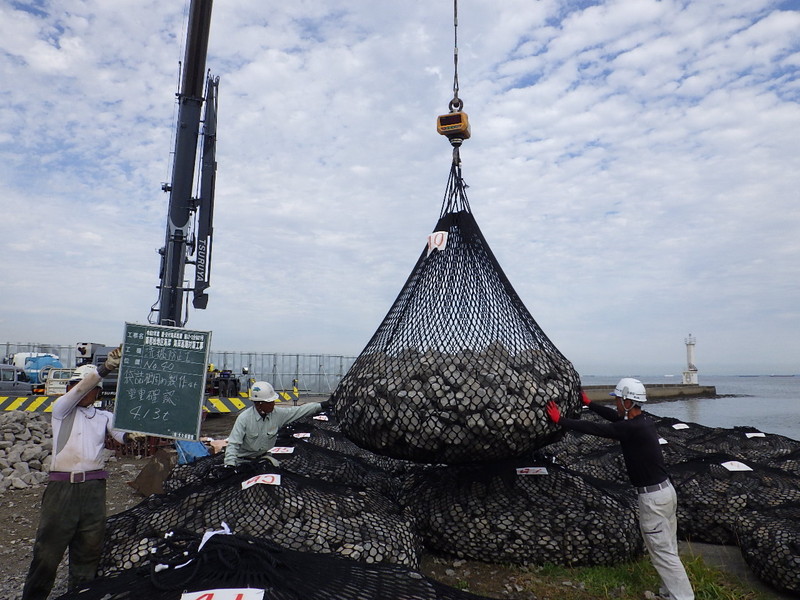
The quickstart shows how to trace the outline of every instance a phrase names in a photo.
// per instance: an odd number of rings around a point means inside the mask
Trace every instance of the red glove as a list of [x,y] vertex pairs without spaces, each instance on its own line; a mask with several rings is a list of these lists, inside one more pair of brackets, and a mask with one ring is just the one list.
[[551,421],[558,425],[561,417],[560,411],[557,405],[551,400],[546,406],[546,412]]
[[587,406],[591,403],[591,401],[586,393],[582,389],[581,394],[581,398],[584,405]]

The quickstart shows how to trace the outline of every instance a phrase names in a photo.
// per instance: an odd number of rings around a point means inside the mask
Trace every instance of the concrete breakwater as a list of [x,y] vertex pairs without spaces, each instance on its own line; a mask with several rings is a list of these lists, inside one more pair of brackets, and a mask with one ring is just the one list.
[[[717,395],[716,386],[707,386],[695,384],[649,384],[645,382],[648,400],[654,401],[679,399],[691,397],[713,397]],[[590,385],[581,387],[592,401],[611,401],[610,393],[614,391],[614,385]]]

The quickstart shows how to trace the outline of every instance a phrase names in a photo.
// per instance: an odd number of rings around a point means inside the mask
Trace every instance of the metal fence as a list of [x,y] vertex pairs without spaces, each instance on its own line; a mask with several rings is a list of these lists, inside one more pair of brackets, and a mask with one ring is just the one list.
[[[243,376],[243,369],[247,369],[249,378],[268,381],[278,390],[291,390],[293,380],[297,380],[300,391],[307,394],[317,394],[326,395],[333,392],[341,378],[346,374],[357,357],[340,355],[312,354],[264,353],[232,351],[210,351],[209,362],[220,370],[230,370],[234,376]],[[19,352],[34,352],[56,354],[64,367],[74,367],[76,363],[77,345],[72,346],[32,343],[12,343],[6,342],[1,344],[4,362],[10,362],[10,357]]]

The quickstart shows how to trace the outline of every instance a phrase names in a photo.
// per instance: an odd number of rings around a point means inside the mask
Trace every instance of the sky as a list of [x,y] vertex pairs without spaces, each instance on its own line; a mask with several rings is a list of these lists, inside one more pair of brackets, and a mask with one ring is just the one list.
[[[473,135],[461,148],[462,170],[473,215],[509,280],[543,331],[582,374],[679,374],[686,367],[685,337],[695,336],[697,368],[707,374],[800,372],[800,1],[762,0],[461,0],[458,4],[458,81]],[[453,96],[453,3],[448,1],[328,0],[218,0],[213,7],[206,67],[220,79],[216,195],[210,298],[206,311],[189,308],[187,328],[212,332],[213,350],[358,355],[374,333],[408,277],[438,218],[453,151],[434,126]],[[121,339],[125,322],[146,323],[156,296],[169,197],[160,187],[171,178],[179,81],[189,1],[0,0],[0,196],[2,205],[0,342],[71,344],[84,341],[113,344]]]

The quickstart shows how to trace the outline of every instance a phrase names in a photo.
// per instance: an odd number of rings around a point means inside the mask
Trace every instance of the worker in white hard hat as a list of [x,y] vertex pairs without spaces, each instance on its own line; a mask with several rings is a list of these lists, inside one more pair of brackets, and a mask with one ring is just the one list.
[[561,417],[558,406],[552,401],[546,407],[549,418],[555,423],[571,430],[617,440],[620,444],[628,476],[638,494],[639,523],[645,544],[654,566],[662,581],[660,596],[671,600],[694,600],[694,595],[692,587],[678,553],[676,512],[677,506],[676,492],[670,481],[661,450],[660,439],[653,421],[642,410],[641,405],[647,401],[646,389],[642,382],[636,378],[625,377],[620,380],[611,394],[616,399],[616,410],[592,401],[582,392],[583,405],[611,423],[599,423]]
[[22,600],[46,600],[54,583],[57,570],[66,549],[69,548],[69,588],[73,589],[95,577],[102,550],[106,518],[106,472],[104,468],[106,458],[105,445],[107,433],[119,443],[133,442],[145,438],[144,434],[124,433],[114,428],[114,414],[94,406],[102,392],[102,378],[120,366],[121,347],[111,351],[104,364],[99,367],[86,365],[76,368],[64,394],[53,403],[52,414],[53,451],[47,485],[42,497],[40,519],[33,550],[33,556],[22,594]]
[[250,389],[250,398],[253,404],[238,415],[227,441],[224,460],[224,464],[231,467],[239,465],[246,460],[264,457],[268,451],[274,447],[279,430],[284,426],[303,417],[317,414],[328,408],[328,401],[320,403],[309,403],[294,407],[275,407],[280,398],[270,383],[263,381],[256,381]]

